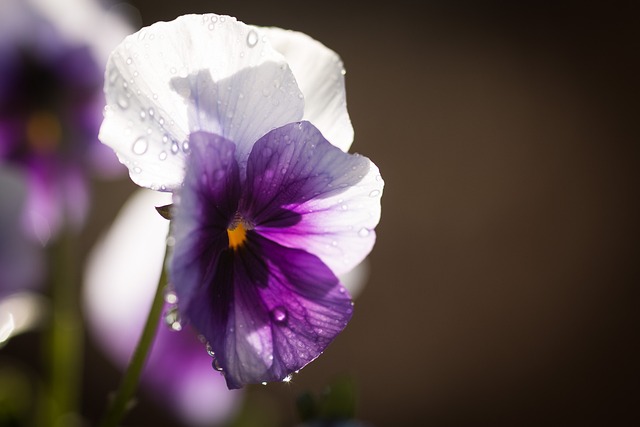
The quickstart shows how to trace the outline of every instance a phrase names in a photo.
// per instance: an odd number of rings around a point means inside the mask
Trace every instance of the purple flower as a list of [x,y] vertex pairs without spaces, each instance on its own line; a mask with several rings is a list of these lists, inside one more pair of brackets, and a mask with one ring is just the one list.
[[[171,200],[170,195],[140,189],[124,206],[111,227],[89,254],[84,277],[83,306],[88,325],[87,330],[94,341],[117,366],[124,369],[130,359],[142,331],[160,274],[164,253],[164,244],[170,223],[157,214],[152,206],[165,204]],[[162,320],[142,377],[146,392],[151,394],[156,400],[171,409],[179,417],[190,425],[209,425],[226,421],[239,409],[242,393],[227,390],[223,379],[211,369],[211,360],[194,330],[187,326],[180,331],[170,329]]]
[[128,38],[113,52],[107,67],[106,93],[108,105],[100,135],[103,142],[112,146],[138,185],[175,192],[172,227],[175,246],[170,265],[170,280],[177,294],[180,315],[205,337],[215,357],[214,366],[223,373],[230,389],[250,383],[284,380],[320,355],[352,317],[352,300],[337,276],[353,270],[373,248],[383,183],[376,166],[364,156],[346,154],[354,136],[346,107],[342,62],[335,53],[302,33],[248,26],[230,17],[214,15],[189,15],[168,23],[158,23]]
[[63,3],[38,0],[3,0],[0,6],[0,164],[10,164],[24,170],[29,186],[24,220],[32,233],[43,242],[56,233],[64,223],[77,226],[83,222],[89,204],[86,177],[89,173],[113,174],[121,170],[112,155],[97,140],[104,100],[101,89],[104,81],[103,68],[109,43],[113,46],[124,34],[126,27],[113,16],[108,15],[93,2],[82,0],[67,0]]
[[3,199],[0,205],[0,299],[15,292],[33,289],[39,284],[43,274],[42,254],[40,248],[36,247],[33,242],[27,239],[21,229],[15,225],[20,224],[20,218],[26,199],[26,185],[19,171],[14,168],[0,167],[0,193]]

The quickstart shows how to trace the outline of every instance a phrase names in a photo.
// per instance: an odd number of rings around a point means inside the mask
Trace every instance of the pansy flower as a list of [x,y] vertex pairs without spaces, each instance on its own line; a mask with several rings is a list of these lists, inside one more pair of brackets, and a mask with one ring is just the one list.
[[103,85],[103,68],[109,52],[128,32],[128,27],[122,20],[107,12],[96,2],[89,0],[1,0],[0,5],[0,165],[10,165],[23,169],[28,185],[28,196],[23,219],[28,230],[44,243],[65,224],[76,226],[82,223],[88,210],[88,194],[86,175],[95,173],[111,175],[122,171],[114,156],[97,139],[104,99],[101,89]]
[[304,34],[277,29],[248,26],[230,17],[210,14],[185,16],[170,22],[157,23],[125,39],[112,54],[107,67],[105,90],[108,104],[99,138],[113,148],[130,171],[131,178],[141,186],[174,192],[172,231],[175,244],[168,271],[182,317],[204,336],[214,358],[214,367],[224,374],[229,389],[252,383],[287,380],[291,374],[315,359],[344,328],[353,313],[351,297],[337,276],[355,268],[373,248],[383,183],[377,167],[365,156],[346,154],[354,136],[346,107],[342,62],[334,52]]

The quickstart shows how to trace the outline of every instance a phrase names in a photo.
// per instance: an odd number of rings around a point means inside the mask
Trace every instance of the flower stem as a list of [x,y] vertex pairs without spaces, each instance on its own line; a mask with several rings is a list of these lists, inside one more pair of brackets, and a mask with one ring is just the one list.
[[52,296],[52,319],[49,346],[51,353],[50,366],[51,395],[49,416],[51,426],[63,424],[71,425],[77,413],[80,383],[80,375],[82,364],[83,331],[81,318],[78,307],[78,278],[76,274],[75,263],[77,246],[76,235],[72,230],[65,230],[53,250],[53,258],[52,267],[53,273]]
[[111,402],[110,406],[99,427],[113,427],[117,426],[129,408],[129,403],[137,387],[141,373],[148,355],[151,350],[158,327],[160,317],[162,312],[164,299],[164,291],[167,281],[167,274],[165,268],[166,258],[169,251],[167,250],[162,267],[162,271],[149,314],[143,331],[128,367],[125,373],[117,393]]

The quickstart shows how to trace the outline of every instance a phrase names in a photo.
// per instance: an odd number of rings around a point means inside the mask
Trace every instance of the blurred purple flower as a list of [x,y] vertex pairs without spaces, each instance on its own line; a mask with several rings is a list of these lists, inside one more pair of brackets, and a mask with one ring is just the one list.
[[[160,274],[169,222],[159,216],[152,206],[165,204],[171,199],[169,194],[140,190],[125,205],[110,229],[90,253],[85,271],[83,307],[88,323],[88,331],[107,356],[120,368],[126,367],[141,334]],[[170,329],[163,321],[159,329],[143,374],[143,385],[156,399],[175,411],[178,416],[191,425],[210,425],[228,420],[238,408],[243,393],[227,390],[223,378],[211,369],[211,359],[194,331],[189,326],[180,331]],[[171,317],[170,303],[167,303],[168,316]]]
[[102,9],[98,3],[88,0],[3,0],[0,4],[0,164],[9,164],[23,169],[28,182],[28,197],[22,222],[43,244],[66,223],[74,227],[82,224],[88,209],[89,197],[86,179],[88,174],[111,175],[122,171],[113,155],[100,144],[97,137],[102,115],[104,99],[101,89],[104,81],[103,70],[109,50],[129,31],[124,22]]
[[12,336],[30,329],[39,323],[45,310],[43,303],[35,294],[26,292],[37,287],[40,283],[44,272],[42,251],[18,227],[26,199],[26,184],[18,169],[0,166],[0,194],[2,194],[2,203],[0,203],[0,346]]
[[157,23],[127,38],[110,56],[105,89],[108,105],[100,135],[103,142],[112,146],[136,183],[154,189],[176,191],[173,227],[175,249],[170,265],[170,279],[176,291],[181,315],[205,337],[215,357],[215,366],[224,374],[229,388],[239,388],[245,384],[288,379],[290,375],[316,358],[346,325],[352,314],[352,300],[336,275],[347,273],[360,263],[373,247],[383,185],[377,167],[366,157],[346,154],[354,136],[346,107],[342,62],[334,52],[301,33],[247,26],[234,18],[209,14],[184,16],[170,23]]

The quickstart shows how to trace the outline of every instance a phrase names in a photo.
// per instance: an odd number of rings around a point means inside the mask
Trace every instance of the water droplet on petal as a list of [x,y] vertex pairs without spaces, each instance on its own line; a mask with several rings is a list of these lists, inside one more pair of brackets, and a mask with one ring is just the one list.
[[364,227],[358,231],[358,235],[361,237],[366,237],[370,234],[370,230]]
[[137,166],[133,168],[133,172],[137,174],[140,174],[142,171],[143,170],[139,167]]
[[113,84],[117,81],[119,74],[118,76],[118,72],[117,68],[112,68],[109,72],[109,76],[108,78],[110,83]]
[[171,304],[175,304],[178,302],[178,298],[175,292],[173,291],[167,291],[164,298],[166,303]]
[[249,47],[253,47],[257,44],[258,40],[258,36],[255,30],[250,30],[247,36],[247,44]]
[[141,110],[140,113],[140,118],[142,121],[145,120],[146,116],[146,114],[144,110]]
[[380,195],[380,191],[378,190],[372,190],[369,194],[370,197],[376,197]]
[[161,151],[159,155],[159,159],[162,160],[166,160],[167,157],[167,153],[165,151]]
[[209,356],[213,358],[215,357],[215,354],[209,342],[207,342],[206,345],[206,350]]
[[179,146],[178,146],[177,142],[174,141],[172,144],[171,148],[171,152],[174,154],[177,154],[179,150]]
[[267,384],[267,382],[265,381],[260,383],[262,384],[260,385],[266,386]]
[[166,323],[170,328],[170,329],[174,331],[178,331],[182,330],[182,325],[180,319],[179,313],[177,307],[171,307],[165,315],[164,319]]
[[273,320],[277,323],[284,323],[287,319],[287,313],[286,311],[283,307],[279,306],[275,308],[274,308],[271,314],[272,314]]
[[129,105],[129,101],[127,99],[124,94],[119,94],[117,99],[117,103],[120,108],[124,110],[126,110],[127,109]]
[[214,356],[212,363],[212,368],[218,372],[219,372],[223,373],[223,369],[220,365],[218,359]]
[[185,153],[188,152],[190,147],[189,148],[189,143],[188,141],[184,141],[182,145],[183,150]]
[[149,145],[147,139],[144,137],[140,137],[134,141],[132,148],[134,154],[140,155],[144,154],[147,150]]
[[126,63],[129,65],[132,64],[133,61],[131,57],[130,57],[126,59]]

